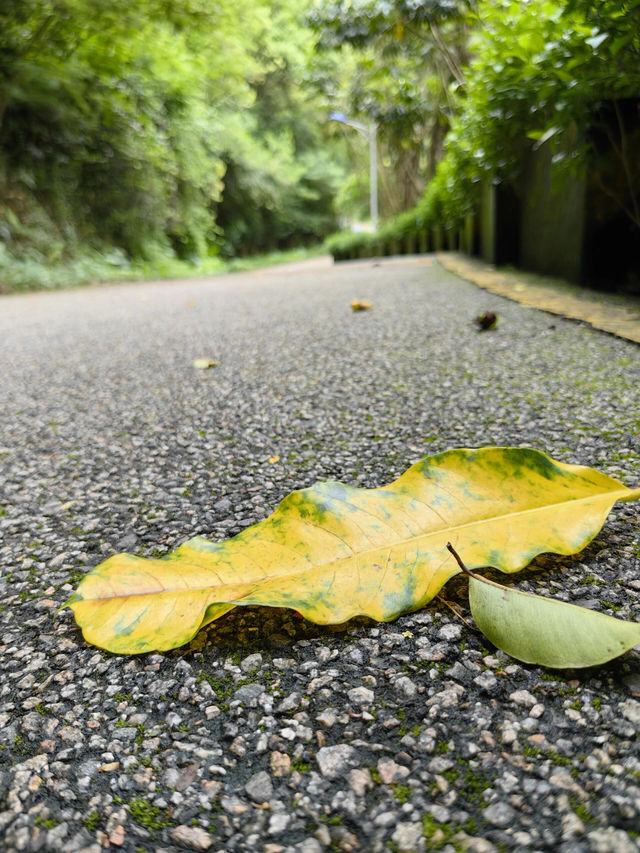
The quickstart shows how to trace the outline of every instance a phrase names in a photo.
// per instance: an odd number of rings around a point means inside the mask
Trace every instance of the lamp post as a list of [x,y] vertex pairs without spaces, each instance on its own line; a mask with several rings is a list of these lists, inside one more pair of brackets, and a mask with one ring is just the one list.
[[343,113],[334,111],[330,113],[330,119],[340,122],[353,128],[367,138],[369,142],[369,159],[370,173],[369,198],[370,216],[374,229],[377,230],[378,222],[378,191],[377,187],[378,179],[377,154],[377,125],[374,121],[368,125],[349,119]]

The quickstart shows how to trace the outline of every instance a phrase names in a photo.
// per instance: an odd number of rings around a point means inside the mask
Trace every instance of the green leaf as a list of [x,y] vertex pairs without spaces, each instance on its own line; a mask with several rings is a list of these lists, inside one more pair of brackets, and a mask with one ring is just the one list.
[[498,648],[520,661],[555,668],[577,668],[595,666],[615,658],[640,643],[640,623],[624,621],[604,614],[564,602],[505,587],[473,574],[469,580],[469,598],[471,612],[477,625],[485,636]]
[[556,462],[543,453],[528,448],[454,449],[418,462],[394,482],[380,489],[358,489],[333,481],[290,494],[270,517],[220,544],[196,536],[163,559],[145,559],[126,554],[114,555],[89,573],[66,604],[71,607],[87,641],[120,654],[172,649],[190,641],[199,629],[237,605],[261,605],[292,608],[320,625],[341,623],[360,613],[383,622],[424,606],[458,570],[450,561],[446,544],[451,539],[463,551],[471,567],[491,565],[505,572],[518,571],[540,552],[576,553],[596,535],[615,501],[640,498],[640,489],[630,490],[620,482],[589,468]]

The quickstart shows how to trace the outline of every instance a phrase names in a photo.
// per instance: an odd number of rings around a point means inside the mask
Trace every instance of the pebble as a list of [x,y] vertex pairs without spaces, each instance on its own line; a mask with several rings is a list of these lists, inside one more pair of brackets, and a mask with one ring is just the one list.
[[261,771],[251,776],[245,785],[245,790],[247,794],[253,802],[260,803],[266,802],[271,799],[273,792],[273,786],[269,774],[264,771]]
[[528,690],[519,690],[509,694],[509,700],[514,703],[528,707],[534,707],[538,704],[535,696],[533,696]]
[[179,825],[172,829],[169,834],[172,841],[189,849],[199,851],[207,851],[212,847],[213,841],[211,837],[204,829],[197,827],[191,827],[184,825]]
[[410,769],[397,763],[391,759],[380,759],[377,764],[377,767],[382,783],[387,784],[407,778],[410,774]]
[[391,837],[391,839],[396,846],[397,850],[407,853],[420,853],[426,849],[425,841],[422,824],[415,822],[400,822],[396,827]]
[[475,684],[484,691],[491,693],[495,691],[497,684],[497,678],[492,672],[484,672],[472,679],[474,684]]
[[635,725],[640,726],[640,702],[633,699],[628,699],[623,702],[620,705],[621,710],[624,717]]
[[512,824],[516,814],[513,808],[505,802],[496,802],[483,809],[482,813],[484,818],[493,825],[498,827],[503,828]]
[[329,746],[320,748],[317,753],[316,758],[321,774],[329,779],[333,779],[342,776],[350,766],[356,763],[356,753],[354,747],[344,744]]
[[359,705],[369,705],[373,703],[375,695],[373,691],[365,687],[357,687],[348,691],[348,697],[350,702]]

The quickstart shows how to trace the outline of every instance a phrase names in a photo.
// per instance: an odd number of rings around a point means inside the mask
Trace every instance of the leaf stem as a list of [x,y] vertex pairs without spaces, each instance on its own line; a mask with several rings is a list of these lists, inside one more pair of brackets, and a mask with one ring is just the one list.
[[462,571],[467,575],[471,577],[476,577],[466,566],[459,555],[450,542],[447,542],[446,546],[457,562]]
[[438,594],[435,598],[438,600],[452,611],[454,615],[468,627],[472,630],[475,628],[461,615],[453,604],[445,599],[442,595]]

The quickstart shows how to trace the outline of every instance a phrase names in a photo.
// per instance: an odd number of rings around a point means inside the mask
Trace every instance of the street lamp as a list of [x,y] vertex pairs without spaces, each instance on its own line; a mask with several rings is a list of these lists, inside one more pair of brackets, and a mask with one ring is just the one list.
[[369,189],[370,205],[370,216],[374,229],[377,229],[378,223],[378,197],[377,182],[378,178],[377,159],[377,124],[374,122],[368,125],[347,118],[343,113],[334,111],[330,113],[330,119],[340,122],[353,128],[367,138],[369,142],[370,172],[370,185]]

